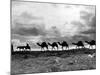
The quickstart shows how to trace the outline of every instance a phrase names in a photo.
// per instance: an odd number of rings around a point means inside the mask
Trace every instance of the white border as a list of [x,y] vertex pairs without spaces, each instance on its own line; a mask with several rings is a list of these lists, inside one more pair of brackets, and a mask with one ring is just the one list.
[[[0,15],[0,27],[1,25],[0,30],[0,52],[1,50],[0,55],[0,75],[9,75],[10,73],[10,0],[0,0],[0,10],[1,8]],[[94,75],[99,75],[99,68],[100,60],[99,62],[100,58],[99,59],[100,55],[100,48],[99,44],[100,38],[99,34],[100,35],[99,31],[100,29],[99,30],[100,24],[100,20],[99,22],[100,18],[99,19],[100,15],[100,9],[99,11],[100,4],[99,0],[27,0],[30,1],[34,1],[47,2],[64,3],[79,4],[94,5],[96,5],[96,22],[97,20],[96,26],[97,31],[96,29],[96,31],[97,35],[96,33],[97,37],[96,35],[97,48],[96,46],[97,50],[96,48],[97,54],[97,59],[96,63],[97,61],[97,66],[96,70],[92,70],[76,71],[71,71],[63,72],[47,73],[39,73],[38,75],[52,75],[50,74],[55,75],[55,74],[62,75],[66,75],[66,74],[70,75],[74,75],[74,74],[78,75],[82,74],[81,75],[87,74],[85,75],[92,75],[96,74]],[[29,75],[33,75],[33,74],[26,74]],[[35,74],[34,75],[37,75]]]

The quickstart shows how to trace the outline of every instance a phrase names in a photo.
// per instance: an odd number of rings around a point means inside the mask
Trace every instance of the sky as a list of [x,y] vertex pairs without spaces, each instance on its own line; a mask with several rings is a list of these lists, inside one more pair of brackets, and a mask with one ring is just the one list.
[[21,45],[25,45],[25,42],[29,42],[32,47],[34,48],[38,47],[36,45],[37,42],[48,41],[46,42],[63,41],[67,41],[70,45],[70,43],[80,41],[80,40],[83,41],[95,40],[96,32],[96,15],[95,10],[96,10],[95,6],[90,5],[80,5],[66,4],[48,3],[34,2],[16,1],[12,1],[11,16],[12,16],[11,21],[11,39],[14,44]]

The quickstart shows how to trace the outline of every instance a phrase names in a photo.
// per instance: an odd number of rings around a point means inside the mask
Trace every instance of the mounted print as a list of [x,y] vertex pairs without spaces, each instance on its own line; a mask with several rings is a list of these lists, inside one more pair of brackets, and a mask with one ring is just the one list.
[[63,3],[41,2],[29,1],[12,0],[11,3],[11,73],[12,75],[17,74],[25,74],[44,73],[70,71],[90,70],[95,69],[96,69],[96,6],[94,5],[71,4]]

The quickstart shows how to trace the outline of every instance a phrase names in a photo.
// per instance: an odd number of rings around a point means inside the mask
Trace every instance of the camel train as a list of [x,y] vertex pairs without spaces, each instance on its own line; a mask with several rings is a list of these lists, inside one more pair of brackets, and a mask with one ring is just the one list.
[[[52,49],[52,51],[58,50],[59,46],[61,46],[61,49],[64,50],[69,50],[69,46],[67,42],[65,41],[61,41],[63,42],[55,42],[51,43],[47,42],[42,42],[40,43],[38,42],[35,44],[41,48],[41,51],[45,51],[46,48],[46,51],[49,51],[49,47],[53,48]],[[84,43],[87,43],[89,45],[89,49],[92,48],[93,50],[93,46],[96,46],[96,42],[93,40],[89,41],[85,41],[83,44],[83,41],[79,41],[75,43],[76,42],[70,44],[77,46],[76,47],[76,49],[85,48]],[[18,48],[21,52],[21,50],[28,51],[28,50],[31,51],[31,48],[29,44],[27,43],[26,42],[26,46],[17,46],[17,50]],[[11,48],[13,49],[13,44],[11,44]]]
[[[51,43],[47,42],[49,43],[45,42],[40,43],[42,44],[38,43],[36,44],[41,47],[41,52],[42,50],[42,49],[46,48],[49,52],[48,47],[51,46],[52,48],[52,50],[56,50],[57,49],[58,51],[59,45],[60,45],[63,51],[64,50],[69,50],[69,46],[67,42],[65,41],[61,41],[63,42],[55,42]],[[85,48],[84,43],[81,41],[76,42],[78,43],[73,43],[71,44],[76,46],[76,49]],[[92,45],[93,46],[97,45],[96,44],[94,40],[90,40],[92,41],[87,42],[89,41],[85,41],[85,44],[86,42],[89,46],[89,50],[91,46],[92,48],[93,49]],[[64,49],[65,46],[66,49]]]

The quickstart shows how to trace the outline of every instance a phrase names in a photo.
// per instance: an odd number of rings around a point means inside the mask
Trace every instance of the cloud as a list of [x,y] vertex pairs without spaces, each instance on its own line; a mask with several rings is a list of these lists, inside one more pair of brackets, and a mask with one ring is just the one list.
[[95,16],[91,19],[91,23],[90,24],[92,28],[96,29],[96,16]]
[[19,15],[13,17],[12,20],[12,26],[13,28],[16,27],[14,28],[23,26],[26,27],[31,27],[37,24],[41,24],[42,26],[41,22],[42,23],[41,21],[44,19],[42,17],[34,16],[30,13],[26,12],[24,12]]
[[71,41],[73,42],[82,41],[90,40],[91,37],[84,35],[86,36],[82,35],[77,35],[73,36]]
[[24,36],[20,36],[19,34],[11,34],[11,38],[12,40],[15,39],[19,40],[21,42],[26,42],[24,41],[28,40],[28,38]]
[[83,24],[79,21],[72,21],[71,24],[75,26],[75,28],[76,26],[79,32],[86,30],[87,30],[88,26],[89,25],[85,25]]
[[45,31],[47,32],[45,37],[57,37],[61,36],[61,34],[59,30],[56,26],[53,26],[48,30]]
[[88,34],[91,35],[92,34],[96,34],[96,30],[91,29],[83,32],[80,33],[84,34]]
[[90,11],[92,12],[88,11],[81,11],[80,14],[80,18],[84,20],[86,22],[84,23],[90,26],[91,26],[93,20],[94,23],[95,19],[95,15],[96,17],[95,12],[94,10],[94,12]]
[[22,17],[24,19],[34,20],[43,19],[40,17],[34,16],[30,13],[26,12],[24,12],[19,16]]
[[90,13],[86,11],[82,11],[80,12],[81,14],[81,18],[87,21],[89,21],[93,15],[93,13]]
[[20,28],[14,31],[16,35],[17,34],[18,34],[22,36],[32,36],[45,35],[45,34],[46,33],[41,30],[34,27],[35,28]]

